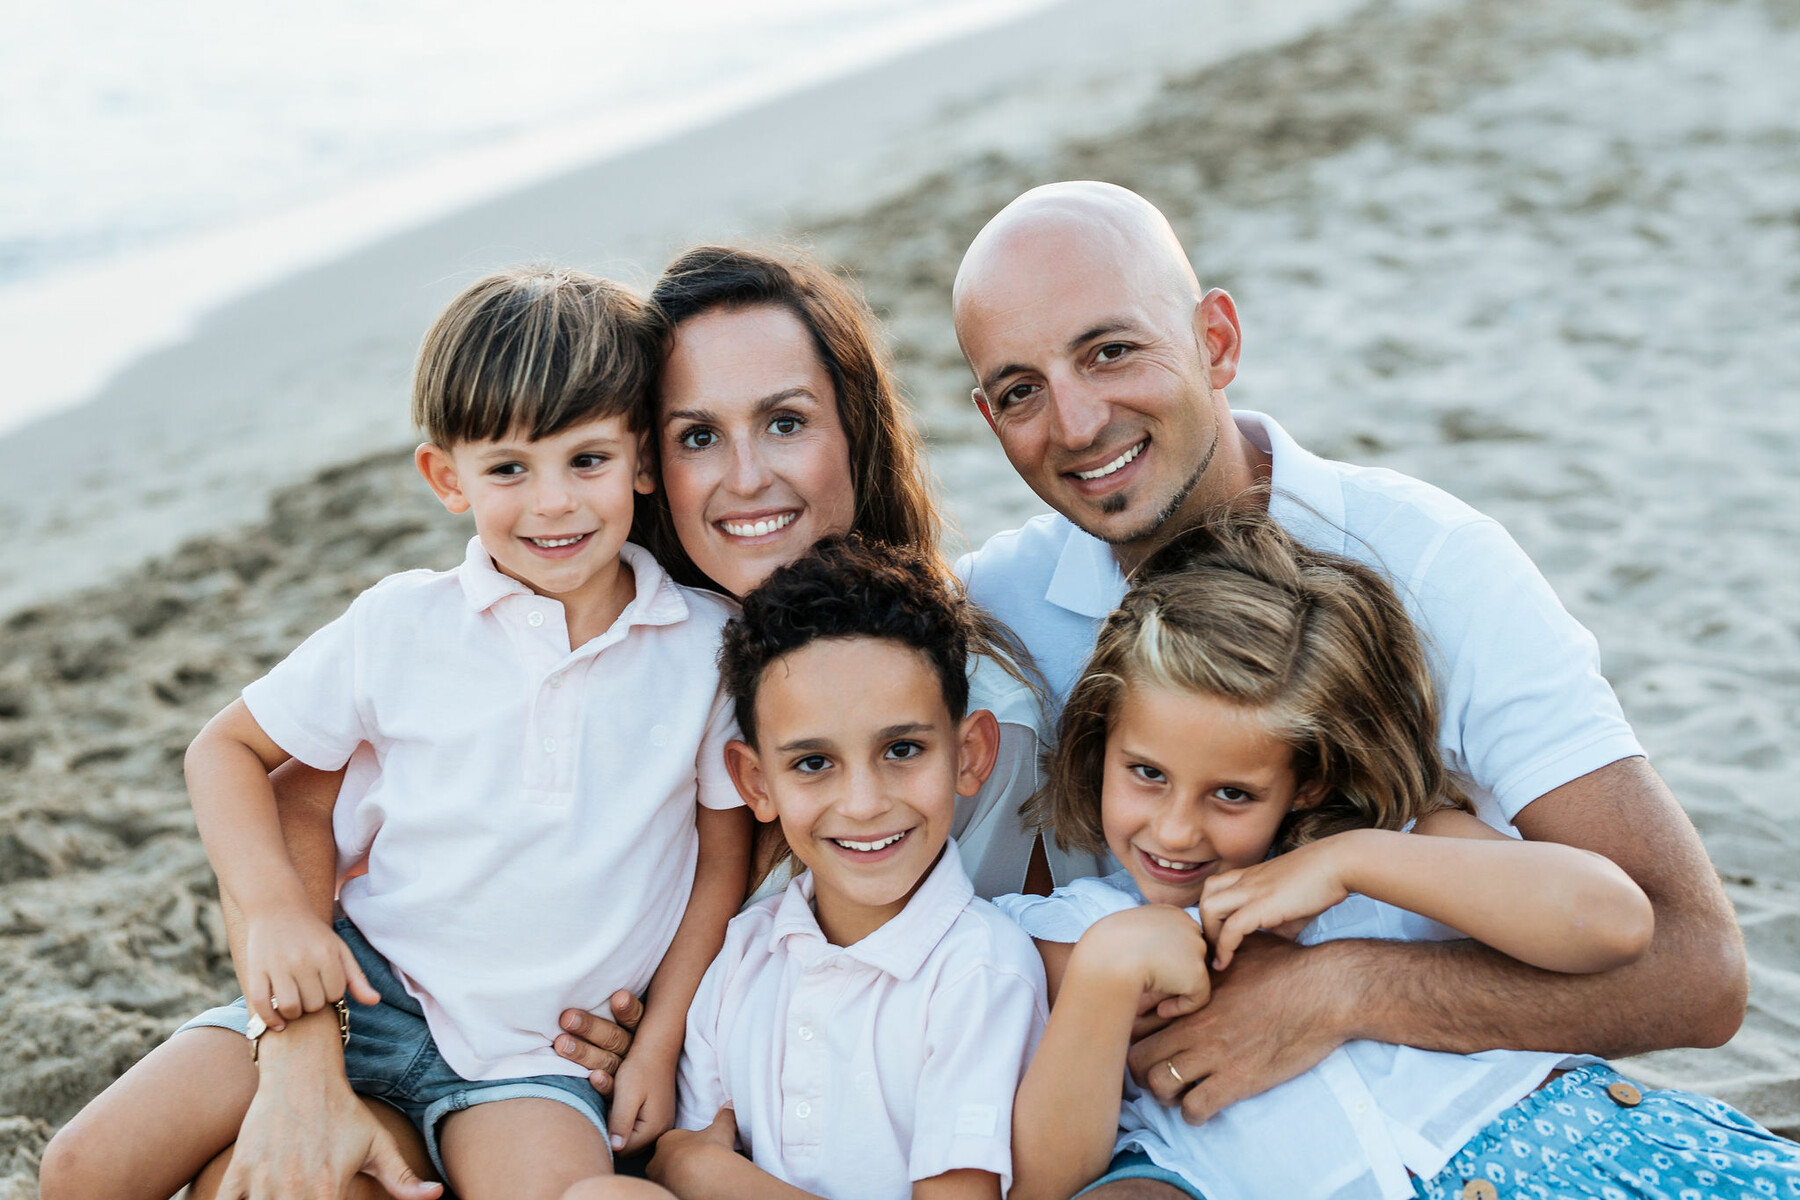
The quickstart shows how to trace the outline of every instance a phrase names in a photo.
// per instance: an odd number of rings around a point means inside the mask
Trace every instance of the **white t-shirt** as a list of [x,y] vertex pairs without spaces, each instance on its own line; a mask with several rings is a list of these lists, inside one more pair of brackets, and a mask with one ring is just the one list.
[[1010,1129],[1013,1097],[1046,1019],[1046,987],[1040,956],[1028,936],[987,902],[976,898],[952,842],[901,913],[857,944],[840,948],[827,942],[812,911],[812,876],[803,872],[780,896],[761,901],[735,918],[690,1007],[679,1080],[679,1127],[704,1129],[726,1103],[734,1107],[741,1146],[764,1171],[829,1200],[907,1200],[913,1182],[958,1169],[985,1170],[1011,1181]]
[[[1271,516],[1302,543],[1378,567],[1392,582],[1428,649],[1441,712],[1439,747],[1447,766],[1466,781],[1483,819],[1503,828],[1532,800],[1589,772],[1643,752],[1600,670],[1595,640],[1561,605],[1545,580],[1499,524],[1434,486],[1389,470],[1359,467],[1317,457],[1300,448],[1274,420],[1257,412],[1233,413],[1240,432],[1272,457]],[[1060,707],[1086,664],[1102,621],[1121,599],[1127,586],[1111,548],[1057,515],[1044,515],[995,538],[956,566],[973,599],[1014,631],[1031,652]]]
[[[1331,1196],[1334,1200],[1410,1200],[1415,1194],[1408,1172],[1425,1179],[1435,1177],[1468,1140],[1559,1068],[1597,1060],[1560,1054],[1495,1050],[1464,1056],[1356,1039],[1339,1047],[1314,1068],[1257,1096],[1235,1103],[1196,1128],[1127,1078],[1115,1153],[1134,1148],[1191,1183],[1210,1200],[1262,1200],[1267,1197]],[[997,898],[996,905],[1038,940],[1072,944],[1099,919],[1145,902],[1128,872],[1120,871],[1103,879],[1082,879],[1045,897],[1019,895]],[[1414,913],[1355,894],[1314,919],[1297,939],[1303,946],[1341,938],[1380,938],[1411,941],[1458,939],[1456,931]]]
[[586,1072],[550,1049],[563,1008],[601,1009],[616,988],[642,993],[674,936],[691,889],[697,855],[695,802],[722,809],[742,803],[724,770],[723,747],[737,732],[715,665],[720,630],[733,611],[729,601],[672,583],[648,553],[627,543],[621,554],[635,576],[635,596],[608,631],[571,651],[562,606],[497,571],[476,539],[462,565],[449,572],[413,571],[383,579],[243,694],[250,712],[275,744],[311,767],[334,771],[365,741],[377,768],[341,798],[333,816],[340,864],[367,858],[368,871],[344,884],[341,907],[420,1001],[443,1058],[471,1081]]

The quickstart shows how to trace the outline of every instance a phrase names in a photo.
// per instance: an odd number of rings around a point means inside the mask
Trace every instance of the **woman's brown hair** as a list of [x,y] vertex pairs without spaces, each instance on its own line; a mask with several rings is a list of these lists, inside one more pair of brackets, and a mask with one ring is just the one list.
[[1401,602],[1381,574],[1351,559],[1301,546],[1260,510],[1228,511],[1172,540],[1140,566],[1123,601],[1104,623],[1092,658],[1064,708],[1048,783],[1028,812],[1062,847],[1102,851],[1101,790],[1107,738],[1127,688],[1143,686],[1210,696],[1260,712],[1269,731],[1291,747],[1296,788],[1320,785],[1325,798],[1315,807],[1290,812],[1277,834],[1274,850],[1280,852],[1356,827],[1397,829],[1439,807],[1471,808],[1439,758],[1437,707],[1425,652]]
[[[916,549],[932,557],[945,575],[949,573],[938,546],[940,525],[920,441],[901,396],[866,302],[852,286],[798,251],[778,255],[740,247],[704,245],[688,250],[668,266],[653,288],[651,302],[665,323],[667,339],[682,322],[715,310],[775,305],[793,314],[807,330],[816,352],[834,387],[837,411],[848,445],[855,504],[851,531],[870,541]],[[639,502],[634,535],[680,583],[717,588],[693,563],[676,536],[665,493],[660,490]],[[654,432],[661,426],[653,410],[643,424]]]

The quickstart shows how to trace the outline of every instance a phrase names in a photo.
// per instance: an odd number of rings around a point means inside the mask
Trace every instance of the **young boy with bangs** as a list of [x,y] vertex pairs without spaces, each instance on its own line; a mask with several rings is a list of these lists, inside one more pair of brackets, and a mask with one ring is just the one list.
[[974,892],[949,833],[957,796],[975,795],[994,761],[999,732],[990,712],[966,713],[970,610],[916,552],[829,540],[745,597],[743,614],[726,627],[720,665],[744,736],[727,749],[730,776],[759,821],[776,821],[805,873],[735,919],[691,1006],[681,1067],[679,1127],[659,1140],[650,1175],[680,1197],[822,1197],[828,1200],[998,1200],[1009,1181],[1012,1098],[1046,1018],[1045,974],[1028,936]]
[[[482,280],[457,297],[426,337],[416,378],[413,415],[430,439],[415,453],[419,471],[450,513],[472,513],[476,535],[457,569],[397,574],[372,587],[210,722],[187,752],[187,777],[198,826],[222,886],[245,914],[248,951],[239,967],[247,1001],[202,1015],[124,1076],[61,1132],[44,1160],[42,1196],[169,1196],[232,1139],[257,1088],[256,1045],[263,1032],[337,1001],[348,1084],[401,1110],[420,1132],[439,1174],[466,1200],[559,1197],[589,1179],[588,1195],[629,1195],[650,1185],[611,1177],[611,1150],[643,1147],[674,1120],[675,1079],[687,1005],[745,890],[749,826],[722,759],[736,728],[714,662],[729,603],[673,583],[648,554],[627,543],[635,495],[651,487],[638,420],[659,361],[654,318],[633,295],[603,280],[570,271],[517,271]],[[369,868],[343,886],[336,930],[314,916],[283,845],[269,773],[292,757],[321,770],[341,769],[361,745],[374,752],[333,812],[340,862]],[[617,1078],[611,1114],[582,1069],[552,1051],[562,1009],[600,1007],[617,990],[649,995],[635,1046]],[[220,1192],[244,1195],[252,1182],[235,1163]],[[407,1193],[427,1198],[441,1189],[411,1181]]]

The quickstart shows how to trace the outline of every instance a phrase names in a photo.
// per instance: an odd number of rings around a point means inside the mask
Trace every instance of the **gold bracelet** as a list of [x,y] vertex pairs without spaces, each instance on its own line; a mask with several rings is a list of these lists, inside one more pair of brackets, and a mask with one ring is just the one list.
[[[259,1061],[260,1040],[269,1030],[266,1022],[258,1014],[251,1012],[246,1023],[245,1034],[251,1045],[253,1063]],[[339,998],[334,1005],[337,1013],[339,1029],[343,1045],[347,1045],[350,1038],[349,1008],[347,998]]]

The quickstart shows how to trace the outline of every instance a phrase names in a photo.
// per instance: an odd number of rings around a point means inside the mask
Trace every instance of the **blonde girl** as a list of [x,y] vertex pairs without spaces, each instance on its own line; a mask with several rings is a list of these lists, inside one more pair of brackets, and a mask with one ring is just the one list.
[[[1569,846],[1511,839],[1478,820],[1436,754],[1437,715],[1425,653],[1389,584],[1365,565],[1300,546],[1265,516],[1238,512],[1191,532],[1150,559],[1102,630],[1094,655],[1064,710],[1050,788],[1038,798],[1036,816],[1064,847],[1110,851],[1125,869],[1041,896],[998,901],[1039,943],[1053,996],[1052,1018],[1015,1104],[1015,1197],[1140,1196],[1392,1198],[1490,1196],[1468,1182],[1506,1180],[1501,1194],[1558,1196],[1619,1187],[1622,1196],[1732,1195],[1766,1177],[1800,1188],[1800,1151],[1716,1102],[1678,1092],[1646,1093],[1594,1058],[1503,1050],[1462,1056],[1365,1041],[1349,1041],[1310,1071],[1193,1127],[1127,1080],[1122,1110],[1118,1092],[1135,1023],[1184,1015],[1207,1003],[1211,970],[1225,971],[1245,937],[1262,930],[1309,944],[1336,938],[1475,939],[1543,970],[1592,973],[1632,962],[1650,942],[1653,912],[1643,892],[1610,860]],[[1664,1184],[1639,1186],[1645,1170]]]

